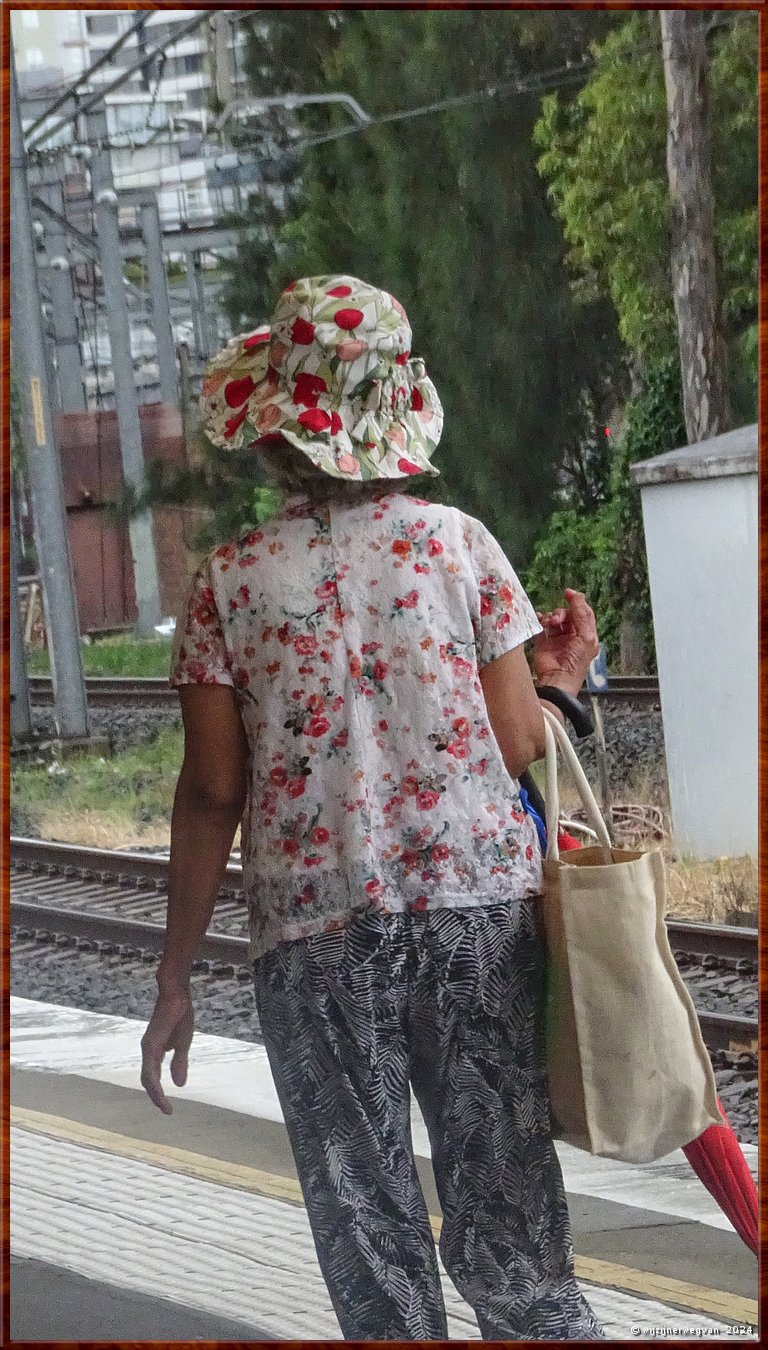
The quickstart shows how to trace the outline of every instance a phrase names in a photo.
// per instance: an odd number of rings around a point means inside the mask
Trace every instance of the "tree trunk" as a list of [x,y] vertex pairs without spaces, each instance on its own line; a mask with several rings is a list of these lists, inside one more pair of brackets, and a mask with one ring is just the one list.
[[619,641],[620,651],[619,658],[620,674],[625,675],[645,674],[647,668],[645,645],[640,625],[632,613],[625,606],[620,625]]
[[681,365],[684,413],[688,443],[695,443],[729,430],[733,423],[728,390],[725,346],[721,330],[714,231],[714,213],[706,91],[706,29],[710,20],[707,11],[679,9],[660,11],[667,107],[667,165],[670,197],[672,242],[671,267]]

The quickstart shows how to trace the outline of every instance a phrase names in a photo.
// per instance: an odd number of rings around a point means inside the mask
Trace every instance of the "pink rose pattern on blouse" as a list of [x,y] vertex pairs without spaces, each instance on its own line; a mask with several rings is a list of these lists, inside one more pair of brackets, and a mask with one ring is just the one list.
[[487,716],[477,669],[541,631],[535,613],[499,545],[480,522],[457,510],[398,493],[385,493],[366,503],[313,506],[304,498],[290,498],[281,515],[208,555],[196,574],[186,615],[178,624],[171,683],[226,683],[236,689],[250,747],[249,792],[242,830],[242,853],[254,958],[277,944],[341,926],[364,907],[387,913],[496,904],[541,891],[541,863],[535,828],[521,806],[518,785],[507,773]]

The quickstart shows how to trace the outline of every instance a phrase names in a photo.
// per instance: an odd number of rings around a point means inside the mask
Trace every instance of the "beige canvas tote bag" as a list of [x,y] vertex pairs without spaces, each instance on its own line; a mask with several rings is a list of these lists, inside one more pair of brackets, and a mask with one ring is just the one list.
[[637,852],[613,848],[601,813],[565,730],[546,708],[546,819],[555,823],[559,818],[558,747],[572,774],[598,844],[558,855],[557,828],[548,828],[543,908],[548,950],[547,991],[547,1065],[555,1136],[593,1154],[634,1163],[651,1162],[692,1141],[712,1124],[723,1124],[717,1105],[715,1080],[692,1000],[679,973],[668,942],[665,921],[665,873],[661,851]]

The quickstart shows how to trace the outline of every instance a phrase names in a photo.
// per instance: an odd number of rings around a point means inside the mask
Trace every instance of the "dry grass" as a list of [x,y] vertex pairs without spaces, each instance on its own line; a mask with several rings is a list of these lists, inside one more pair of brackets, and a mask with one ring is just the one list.
[[42,810],[37,822],[42,837],[65,843],[77,844],[81,846],[117,850],[168,846],[170,838],[170,826],[164,822],[152,822],[145,825],[134,825],[129,821],[106,812],[90,811],[76,813]]
[[[170,844],[170,826],[162,821],[133,826],[129,821],[105,812],[90,811],[76,814],[58,811],[43,811],[37,821],[42,838],[89,847],[116,850],[162,847],[168,848]],[[239,849],[240,843],[239,826],[232,846]]]
[[756,859],[748,857],[724,858],[706,862],[683,858],[667,858],[668,899],[668,915],[707,922],[733,922],[736,914],[754,914],[758,906],[758,872]]
[[[669,831],[669,803],[667,794],[660,791],[658,781],[651,775],[639,776],[619,795],[622,803],[652,803],[659,806],[664,814],[667,833],[662,841],[657,838],[623,841],[617,831],[615,838],[618,845],[643,850],[661,847],[665,859],[667,879],[667,916],[694,921],[724,923],[738,921],[737,914],[753,915],[758,909],[758,872],[756,859],[747,856],[703,861],[679,856]],[[562,817],[584,818],[578,793],[567,775],[563,774],[560,779],[560,803]],[[536,764],[534,775],[543,791],[543,766]]]

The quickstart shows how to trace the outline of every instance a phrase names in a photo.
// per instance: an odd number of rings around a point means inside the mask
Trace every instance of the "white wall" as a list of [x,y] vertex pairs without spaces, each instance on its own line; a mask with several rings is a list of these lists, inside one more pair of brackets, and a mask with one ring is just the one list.
[[60,36],[62,16],[55,11],[43,10],[11,10],[11,25],[15,57],[18,71],[25,72],[40,66],[47,66],[53,69],[62,67]]
[[758,826],[757,788],[758,488],[756,472],[706,479],[642,486],[642,500],[674,831],[679,851],[700,858],[757,854]]

